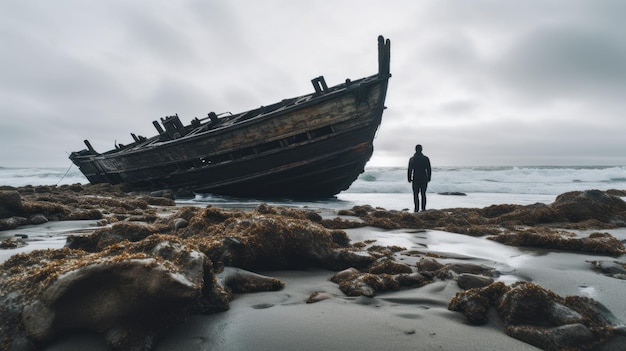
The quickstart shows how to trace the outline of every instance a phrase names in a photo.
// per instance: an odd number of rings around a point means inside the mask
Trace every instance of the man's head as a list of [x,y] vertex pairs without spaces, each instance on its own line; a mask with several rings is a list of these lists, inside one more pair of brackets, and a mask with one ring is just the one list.
[[415,151],[418,152],[422,152],[422,145],[418,144],[415,146]]

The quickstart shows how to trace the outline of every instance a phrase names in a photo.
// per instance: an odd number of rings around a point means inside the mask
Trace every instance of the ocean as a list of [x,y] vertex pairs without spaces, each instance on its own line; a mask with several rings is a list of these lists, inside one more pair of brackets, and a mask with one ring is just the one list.
[[[495,204],[520,204],[525,205],[539,202],[549,204],[560,194],[571,191],[596,189],[601,190],[615,189],[626,190],[626,166],[579,166],[575,167],[549,166],[502,166],[500,167],[434,167],[432,180],[429,184],[427,209],[439,209],[461,207],[484,207]],[[209,204],[226,207],[247,207],[263,202],[274,205],[283,205],[299,207],[315,207],[333,209],[344,209],[359,205],[369,205],[390,210],[413,209],[411,187],[406,178],[406,169],[399,167],[368,167],[352,185],[349,189],[332,198],[312,201],[298,201],[287,199],[247,199],[219,196],[208,194],[199,194],[193,199],[180,200],[180,204]],[[58,185],[80,183],[84,184],[88,182],[76,167],[64,168],[0,168],[0,185],[16,186],[35,185]],[[440,195],[444,193],[462,193],[466,196],[452,195]]]

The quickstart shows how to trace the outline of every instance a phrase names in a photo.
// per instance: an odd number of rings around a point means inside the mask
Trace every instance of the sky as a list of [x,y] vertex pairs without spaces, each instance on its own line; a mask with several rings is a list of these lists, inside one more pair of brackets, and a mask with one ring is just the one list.
[[177,113],[185,124],[212,111],[236,113],[314,91],[310,79],[323,75],[329,86],[377,73],[377,35],[391,39],[391,76],[382,124],[374,142],[374,154],[368,166],[406,166],[416,144],[421,143],[433,166],[626,165],[626,20],[626,2],[618,0],[535,0],[513,1],[485,0],[330,0],[307,1],[281,0],[54,0],[2,0],[0,10],[0,167],[69,167],[69,153],[83,149],[87,138],[98,152],[108,151],[117,143],[132,143],[130,132],[148,137],[156,134],[152,121]]

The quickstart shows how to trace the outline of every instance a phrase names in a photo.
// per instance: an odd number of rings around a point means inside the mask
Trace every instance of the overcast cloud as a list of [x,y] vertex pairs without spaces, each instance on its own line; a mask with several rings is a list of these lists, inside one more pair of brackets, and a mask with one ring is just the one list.
[[212,111],[236,113],[313,91],[309,80],[323,74],[330,85],[373,74],[377,71],[376,38],[380,33],[392,41],[391,77],[383,121],[375,142],[375,153],[369,166],[404,166],[416,143],[421,143],[434,166],[495,165],[626,165],[626,108],[623,100],[626,95],[626,1],[535,0],[513,1],[477,0],[365,0],[331,1],[184,0],[176,1],[4,0],[0,4],[0,167],[43,166],[69,166],[68,153],[84,148],[83,139],[89,139],[98,152],[113,148],[114,142],[131,142],[130,132],[146,136],[156,134],[151,121],[177,112],[185,124]]

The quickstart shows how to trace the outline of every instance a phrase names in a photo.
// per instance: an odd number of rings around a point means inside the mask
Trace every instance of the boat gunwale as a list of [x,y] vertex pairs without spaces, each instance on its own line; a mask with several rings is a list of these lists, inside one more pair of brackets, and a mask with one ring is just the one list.
[[[386,77],[380,77],[380,75],[372,75],[353,81],[348,85],[344,82],[328,88],[330,91],[323,94],[312,93],[283,100],[291,100],[312,97],[305,102],[288,105],[264,114],[260,114],[245,120],[235,122],[230,125],[220,126],[197,133],[179,138],[171,140],[153,142],[152,140],[160,138],[160,135],[153,136],[144,141],[145,145],[141,145],[133,146],[129,145],[124,149],[113,149],[102,153],[82,155],[76,155],[75,158],[80,159],[94,161],[113,159],[147,152],[151,152],[158,148],[167,147],[189,143],[205,138],[210,134],[220,134],[262,123],[269,119],[322,103],[326,100],[337,98],[337,95],[350,94],[349,86],[361,84],[365,83],[368,86],[381,84],[388,80],[390,76]],[[235,116],[242,115],[255,109],[251,109],[237,114]],[[380,99],[384,99],[383,95]]]

